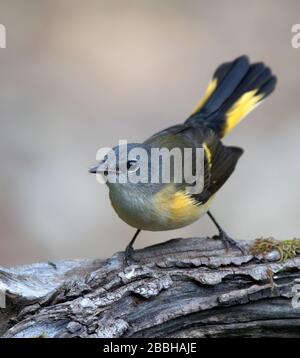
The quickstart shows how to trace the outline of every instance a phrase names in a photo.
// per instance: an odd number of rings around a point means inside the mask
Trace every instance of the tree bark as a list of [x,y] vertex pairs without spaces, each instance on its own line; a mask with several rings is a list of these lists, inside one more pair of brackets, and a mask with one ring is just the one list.
[[[279,263],[280,253],[274,250],[265,255],[254,256],[250,254],[243,255],[236,249],[225,250],[222,243],[218,239],[200,238],[188,239],[174,239],[164,243],[136,251],[134,256],[137,262],[127,267],[123,266],[123,252],[118,253],[106,260],[72,260],[60,262],[35,264],[13,268],[0,268],[0,288],[6,292],[6,308],[0,309],[0,336],[8,337],[165,337],[300,337],[300,311],[299,298],[300,256]],[[248,253],[251,242],[240,241]]]

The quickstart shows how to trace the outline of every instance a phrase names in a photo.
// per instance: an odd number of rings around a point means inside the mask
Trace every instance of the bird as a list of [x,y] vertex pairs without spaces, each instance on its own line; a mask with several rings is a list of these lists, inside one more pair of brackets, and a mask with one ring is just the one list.
[[[228,235],[209,210],[215,195],[234,172],[237,163],[243,152],[243,148],[232,146],[227,146],[222,143],[223,137],[232,131],[242,119],[274,91],[277,81],[270,68],[262,62],[252,63],[245,54],[233,60],[223,63],[215,70],[203,97],[198,103],[193,111],[184,122],[167,128],[156,133],[141,143],[133,143],[116,145],[99,163],[89,169],[89,173],[100,173],[105,177],[113,175],[116,180],[106,181],[108,187],[111,204],[119,217],[136,230],[134,235],[126,248],[124,256],[127,265],[134,260],[134,243],[141,231],[161,231],[178,229],[187,226],[207,214],[218,230],[218,238],[222,240],[226,247],[232,246],[244,252],[243,247]],[[171,174],[170,182],[164,183],[161,179],[161,162],[157,162],[154,166],[159,171],[159,180],[155,182],[138,182],[129,180],[144,169],[153,169],[150,158],[151,150],[165,148],[171,150],[178,147],[181,152],[187,148],[192,148],[195,155],[195,148],[201,148],[203,152],[203,184],[201,192],[186,190],[196,184],[194,183],[177,182]],[[150,156],[129,156],[135,150],[142,150]],[[197,158],[192,155],[192,166],[195,166]]]

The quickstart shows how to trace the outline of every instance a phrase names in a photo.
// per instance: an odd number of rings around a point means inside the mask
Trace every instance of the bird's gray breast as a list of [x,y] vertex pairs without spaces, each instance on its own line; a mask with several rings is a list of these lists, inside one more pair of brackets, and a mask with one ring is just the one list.
[[159,224],[162,218],[157,213],[153,204],[152,195],[149,193],[145,193],[141,191],[136,188],[131,188],[125,185],[112,185],[110,188],[110,199],[113,207],[120,218],[128,224],[133,227],[138,228],[144,230],[159,230],[159,227],[155,227],[160,225]]

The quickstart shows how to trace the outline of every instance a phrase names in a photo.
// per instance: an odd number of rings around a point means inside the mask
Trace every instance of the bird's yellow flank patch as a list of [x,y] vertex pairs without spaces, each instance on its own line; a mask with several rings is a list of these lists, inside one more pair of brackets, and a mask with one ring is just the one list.
[[218,78],[215,78],[211,80],[207,88],[203,98],[199,101],[194,110],[192,113],[193,114],[199,112],[204,105],[211,96],[217,87],[218,82],[217,79]]
[[226,114],[226,120],[223,135],[225,135],[229,133],[245,116],[255,108],[262,99],[264,94],[256,95],[257,89],[244,93],[234,104],[228,111]]
[[185,221],[188,222],[193,221],[199,218],[200,210],[197,204],[196,200],[182,190],[176,192],[174,186],[168,186],[156,194],[155,199],[155,205],[157,210],[171,221],[178,223]]

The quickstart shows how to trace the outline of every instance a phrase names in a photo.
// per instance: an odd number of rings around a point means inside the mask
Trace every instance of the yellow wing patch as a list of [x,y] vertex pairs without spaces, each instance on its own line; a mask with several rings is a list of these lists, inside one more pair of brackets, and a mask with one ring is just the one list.
[[255,108],[262,99],[264,95],[263,94],[257,95],[256,94],[258,90],[256,89],[251,91],[244,93],[234,104],[228,111],[226,114],[226,120],[223,135],[225,135],[229,133],[245,116]]
[[213,93],[217,87],[217,78],[216,78],[212,80],[211,80],[208,86],[203,98],[199,101],[194,110],[192,113],[192,115],[200,111],[201,109]]
[[205,155],[207,159],[209,166],[210,168],[212,165],[212,154],[207,144],[205,143],[202,144],[205,154]]

